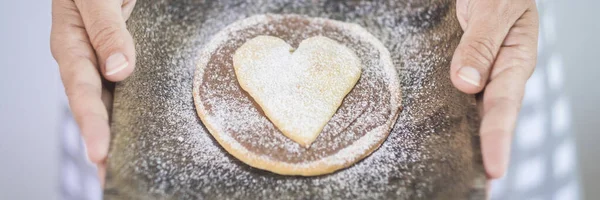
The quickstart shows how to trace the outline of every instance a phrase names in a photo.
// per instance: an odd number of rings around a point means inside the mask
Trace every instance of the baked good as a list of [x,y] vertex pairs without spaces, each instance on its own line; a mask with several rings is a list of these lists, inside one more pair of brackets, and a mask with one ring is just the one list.
[[[185,0],[158,1],[138,0],[127,25],[136,45],[136,69],[132,75],[116,85],[111,121],[111,138],[104,195],[105,199],[368,199],[391,199],[408,200],[431,199],[485,199],[485,177],[479,145],[478,127],[480,122],[473,95],[467,95],[454,88],[449,77],[450,59],[463,34],[456,17],[455,0],[400,0],[396,1],[340,0],[307,1],[287,0],[255,1],[229,0],[219,1]],[[308,177],[280,175],[251,167],[226,152],[205,128],[196,111],[191,90],[200,52],[214,35],[233,23],[251,16],[268,13],[275,14],[294,14],[316,18],[325,18],[358,24],[377,38],[389,51],[400,80],[402,93],[402,111],[389,135],[377,151],[352,166],[328,175]],[[299,41],[290,43],[295,47]]]
[[[309,176],[326,174],[351,165],[373,152],[386,138],[399,113],[400,103],[400,87],[397,73],[393,67],[389,53],[375,37],[357,25],[319,18],[312,18],[295,15],[257,15],[233,23],[215,35],[201,52],[193,86],[196,109],[203,123],[221,146],[235,157],[251,166],[280,174]],[[329,98],[329,105],[317,102],[317,106],[336,106],[331,110],[322,113],[328,115],[330,111],[337,111],[331,120],[325,119],[326,124],[310,148],[304,143],[298,143],[287,137],[278,129],[276,121],[267,117],[273,108],[264,109],[267,100],[252,98],[252,94],[262,93],[250,90],[250,96],[244,86],[261,84],[252,81],[252,77],[260,81],[273,81],[277,76],[286,77],[282,80],[298,79],[297,74],[302,73],[302,68],[295,67],[296,72],[283,70],[278,73],[271,68],[260,71],[254,71],[262,74],[247,75],[240,66],[236,67],[236,57],[241,52],[252,51],[253,60],[248,62],[258,62],[260,50],[246,49],[249,42],[260,42],[263,48],[274,46],[284,47],[283,53],[289,55],[288,43],[299,47],[298,51],[311,51],[301,49],[304,41],[308,40],[308,45],[315,45],[314,39],[340,44],[352,50],[344,58],[349,65],[362,65],[362,75],[358,76],[358,69],[353,73],[348,73],[345,79],[333,79],[332,75],[323,74],[321,79],[311,75],[311,81],[347,81],[347,86],[333,98]],[[285,83],[263,83],[285,87],[266,88],[262,85],[257,86],[270,95],[289,95],[293,97],[280,102],[278,98],[272,98],[270,103],[280,103],[285,106],[295,101],[303,103],[319,95],[318,91],[306,97],[300,96],[296,97]],[[270,35],[283,39],[272,41],[262,35]],[[344,99],[342,105],[337,110],[336,98]],[[311,121],[312,124],[300,124],[300,126],[317,125],[318,121]],[[320,95],[332,95],[332,91],[325,91]],[[310,83],[302,83],[301,87],[310,87]],[[237,57],[238,65],[244,58]],[[310,56],[301,52],[300,56]],[[334,83],[315,83],[319,85]],[[358,83],[352,83],[360,77]],[[239,78],[235,75],[246,75]],[[332,39],[318,39],[325,37]]]
[[349,93],[359,79],[361,72],[362,64],[360,58],[349,48],[333,40],[323,36],[317,36],[304,39],[296,49],[277,37],[263,35],[250,39],[234,52],[233,59],[233,64],[239,84],[260,106],[263,112],[284,135],[308,149],[327,123],[336,112],[345,96]]

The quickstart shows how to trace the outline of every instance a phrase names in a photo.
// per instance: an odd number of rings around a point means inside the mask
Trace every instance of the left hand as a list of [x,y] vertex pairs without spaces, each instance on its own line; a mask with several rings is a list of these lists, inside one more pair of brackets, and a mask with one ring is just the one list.
[[69,101],[69,106],[78,125],[85,144],[87,155],[90,161],[97,165],[99,182],[103,185],[105,176],[105,165],[108,152],[110,139],[109,118],[112,105],[112,90],[109,82],[114,82],[123,80],[133,72],[135,63],[135,52],[133,39],[126,28],[126,22],[133,9],[136,0],[52,0],[52,9],[51,51],[58,64],[65,91]]
[[512,137],[524,92],[526,82],[533,72],[536,65],[538,33],[538,15],[535,0],[457,0],[457,16],[464,33],[452,59],[451,68],[451,79],[455,87],[461,91],[470,94],[478,93],[483,91],[483,99],[479,103],[482,116],[480,131],[482,153],[485,168],[488,178],[495,179],[503,176],[508,165]]

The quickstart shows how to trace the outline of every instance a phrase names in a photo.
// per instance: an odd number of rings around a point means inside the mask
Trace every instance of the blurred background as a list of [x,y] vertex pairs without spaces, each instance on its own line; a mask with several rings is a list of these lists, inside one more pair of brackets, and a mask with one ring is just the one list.
[[[600,58],[600,14],[597,10],[600,6],[600,0],[537,0],[540,13],[540,32],[538,65],[534,74],[528,82],[523,107],[514,139],[511,165],[505,177],[493,182],[492,199],[553,199],[568,200],[587,199],[591,200],[600,199],[600,148],[597,143],[600,139],[600,88],[597,82],[600,75],[600,65],[596,59]],[[0,199],[101,199],[101,190],[98,184],[94,167],[85,159],[85,149],[77,131],[77,125],[72,122],[56,64],[50,53],[49,36],[51,25],[51,0],[34,2],[24,1],[0,1],[0,90],[2,94],[0,101]]]

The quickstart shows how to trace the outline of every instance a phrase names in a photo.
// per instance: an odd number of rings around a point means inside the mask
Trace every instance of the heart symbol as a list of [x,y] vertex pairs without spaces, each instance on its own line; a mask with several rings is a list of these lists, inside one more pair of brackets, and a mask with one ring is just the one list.
[[280,38],[269,36],[259,36],[248,41],[237,49],[233,57],[234,70],[240,85],[260,106],[265,114],[278,129],[287,137],[306,148],[315,141],[323,128],[335,113],[345,97],[351,90],[360,78],[361,70],[361,61],[353,51],[331,39],[321,36],[311,37],[301,42],[296,50]]

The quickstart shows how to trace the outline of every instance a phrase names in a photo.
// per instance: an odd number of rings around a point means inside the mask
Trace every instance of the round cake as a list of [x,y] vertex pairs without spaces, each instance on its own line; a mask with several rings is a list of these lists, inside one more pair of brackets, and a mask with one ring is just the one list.
[[[349,166],[359,161],[377,149],[387,137],[400,111],[401,94],[398,76],[394,68],[388,51],[379,40],[358,25],[320,18],[312,18],[296,15],[257,15],[234,23],[217,33],[200,53],[193,85],[193,94],[196,110],[205,127],[222,147],[236,158],[253,167],[285,175],[315,176],[330,173]],[[253,98],[240,86],[233,65],[233,55],[243,44],[258,36],[271,36],[279,38],[295,47],[308,38],[319,36],[326,37],[352,50],[358,57],[362,65],[360,78],[346,96],[333,116],[322,129],[322,131],[310,146],[300,145],[284,135],[269,119]]]

